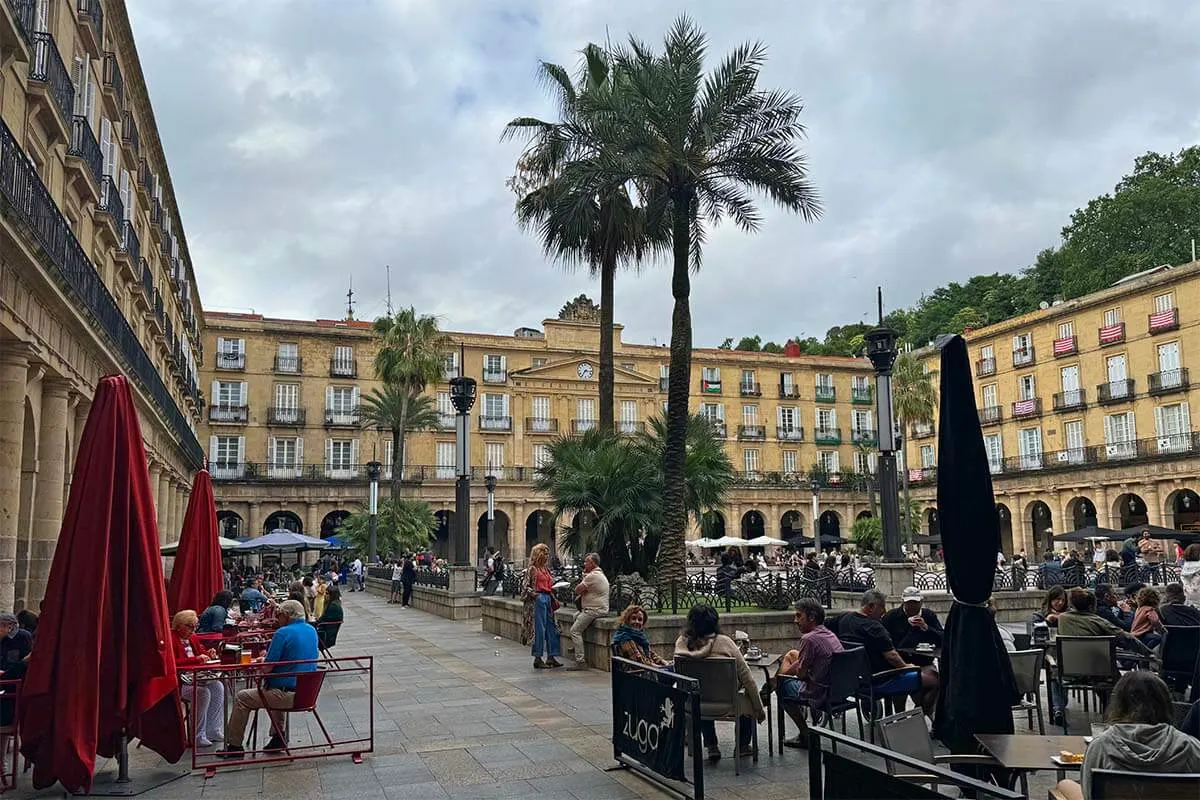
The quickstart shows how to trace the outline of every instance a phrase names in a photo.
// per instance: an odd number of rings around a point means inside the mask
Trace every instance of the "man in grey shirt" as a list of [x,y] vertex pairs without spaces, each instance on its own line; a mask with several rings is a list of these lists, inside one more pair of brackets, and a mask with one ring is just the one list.
[[608,580],[599,566],[599,556],[595,553],[588,553],[584,560],[584,573],[575,591],[580,603],[581,610],[577,613],[570,630],[570,636],[574,650],[576,667],[584,667],[586,660],[583,633],[596,619],[608,613],[610,586]]

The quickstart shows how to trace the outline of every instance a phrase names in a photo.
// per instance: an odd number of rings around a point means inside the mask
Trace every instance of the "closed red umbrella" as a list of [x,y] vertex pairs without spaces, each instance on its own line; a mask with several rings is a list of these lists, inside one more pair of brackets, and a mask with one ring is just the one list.
[[154,510],[140,428],[130,387],[124,376],[109,376],[101,380],[80,442],[68,506],[50,572],[37,638],[25,680],[21,708],[22,753],[34,764],[33,786],[44,789],[57,781],[74,792],[91,790],[95,756],[116,756],[125,735],[136,738],[174,764],[185,749],[183,717],[179,699]]
[[210,473],[206,469],[197,472],[183,523],[179,544],[167,593],[168,608],[173,613],[186,609],[202,612],[214,595],[223,588],[224,582],[214,497]]

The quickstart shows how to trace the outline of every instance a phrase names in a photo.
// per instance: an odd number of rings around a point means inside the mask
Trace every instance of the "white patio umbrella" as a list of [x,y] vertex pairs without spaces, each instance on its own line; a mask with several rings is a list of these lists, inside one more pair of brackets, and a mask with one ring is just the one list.
[[708,548],[713,540],[706,537],[695,540],[692,540],[685,543],[688,547]]
[[764,535],[746,541],[744,545],[752,547],[779,546],[783,546],[788,545],[786,541],[768,536]]
[[[222,552],[226,552],[238,548],[242,541],[218,536],[218,543]],[[175,555],[178,549],[178,542],[173,544],[165,545],[160,548],[160,553],[165,556]]]
[[748,545],[748,541],[740,538],[728,536],[724,536],[711,541],[710,547],[742,547]]

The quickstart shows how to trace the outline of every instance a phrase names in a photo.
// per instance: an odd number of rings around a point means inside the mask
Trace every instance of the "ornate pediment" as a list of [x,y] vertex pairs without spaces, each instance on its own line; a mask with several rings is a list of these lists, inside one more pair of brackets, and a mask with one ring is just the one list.
[[558,315],[558,320],[595,323],[600,322],[600,307],[596,304],[584,293],[564,305]]
[[[576,356],[540,366],[511,371],[509,376],[516,382],[567,381],[578,383],[599,383],[599,366],[598,359],[585,356]],[[658,382],[648,376],[617,366],[614,372],[614,380],[617,385],[656,387]]]

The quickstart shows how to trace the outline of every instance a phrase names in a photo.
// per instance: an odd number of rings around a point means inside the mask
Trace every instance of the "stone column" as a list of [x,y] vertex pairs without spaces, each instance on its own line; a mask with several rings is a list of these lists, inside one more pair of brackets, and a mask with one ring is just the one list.
[[262,536],[263,532],[261,528],[262,522],[260,518],[260,503],[253,501],[248,504],[247,527],[248,536],[252,538],[257,538]]
[[176,486],[175,509],[175,524],[172,530],[171,542],[176,542],[180,539],[187,506],[187,486],[180,484]]
[[1146,504],[1147,510],[1148,521],[1150,525],[1159,526],[1163,526],[1163,514],[1162,501],[1157,483],[1152,481],[1146,485],[1144,499]]
[[1055,513],[1056,517],[1054,521],[1053,528],[1055,535],[1060,535],[1074,530],[1074,524],[1073,519],[1069,518],[1067,510],[1067,493],[1059,491],[1054,491]]
[[778,503],[771,503],[769,506],[769,518],[764,526],[764,534],[776,538],[782,538],[780,507]]
[[514,550],[515,542],[523,542],[525,535],[526,514],[524,501],[517,501],[514,505],[514,517],[510,522],[506,539],[501,549],[501,553],[506,562],[510,561]]
[[17,534],[21,488],[21,474],[24,416],[24,401],[29,363],[26,348],[6,342],[0,353],[0,611],[14,608],[16,573]]
[[63,510],[63,493],[67,467],[66,454],[68,416],[68,383],[47,377],[42,384],[41,421],[38,449],[38,471],[33,512],[33,521],[29,560],[26,607],[40,609],[62,522]]
[[317,538],[320,538],[320,528],[322,516],[319,511],[319,504],[314,502],[308,502],[306,505],[305,528],[304,534]]
[[160,475],[156,495],[157,500],[156,504],[159,539],[160,545],[166,544],[170,524],[169,502],[171,479],[169,472],[165,468]]
[[1103,527],[1112,527],[1111,508],[1106,486],[1098,483],[1095,488],[1096,495],[1095,504],[1097,515],[1097,525]]
[[741,537],[741,530],[742,508],[740,504],[732,503],[729,507],[729,514],[726,520],[725,536]]
[[[162,474],[162,468],[157,462],[151,461],[148,468],[149,476],[149,485],[152,497],[156,505],[156,525],[157,523],[158,488],[159,487]],[[162,537],[160,532],[159,539],[161,544]]]

